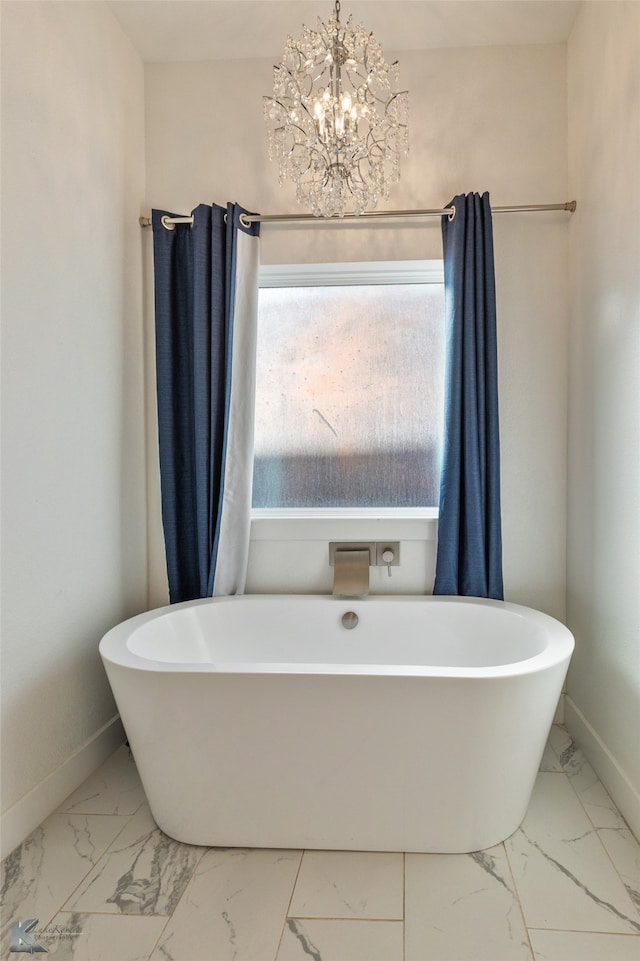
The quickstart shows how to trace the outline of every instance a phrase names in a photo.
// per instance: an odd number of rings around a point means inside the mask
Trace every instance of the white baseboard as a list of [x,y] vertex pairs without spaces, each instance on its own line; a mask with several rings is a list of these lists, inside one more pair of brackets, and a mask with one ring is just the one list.
[[69,795],[113,753],[126,740],[120,717],[116,715],[90,738],[65,762],[16,803],[0,815],[0,858],[4,858],[52,813],[56,810]]
[[572,699],[567,695],[565,699],[565,720],[566,726],[578,745],[584,752],[602,783],[607,790],[636,837],[640,840],[640,797],[624,770]]

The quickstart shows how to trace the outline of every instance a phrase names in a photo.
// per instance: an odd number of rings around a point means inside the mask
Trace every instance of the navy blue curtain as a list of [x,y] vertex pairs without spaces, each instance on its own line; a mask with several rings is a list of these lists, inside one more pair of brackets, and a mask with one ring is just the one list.
[[443,218],[443,231],[447,349],[445,388],[445,424],[439,510],[437,555],[434,594],[463,595],[503,599],[500,499],[500,475],[495,284],[492,222],[489,194],[457,195],[448,206],[456,207],[453,219]]
[[[192,212],[193,224],[176,224],[172,230],[162,225],[162,216],[176,216],[156,209],[153,213],[157,398],[162,509],[170,603],[212,595],[218,558],[226,481],[228,436],[231,417],[231,395],[238,260],[238,237],[242,232],[258,238],[259,224],[246,228],[240,223],[241,208],[230,203],[227,207],[200,205]],[[238,593],[244,588],[242,583],[235,586]],[[245,469],[251,476],[251,462]],[[244,504],[247,515],[251,504]]]

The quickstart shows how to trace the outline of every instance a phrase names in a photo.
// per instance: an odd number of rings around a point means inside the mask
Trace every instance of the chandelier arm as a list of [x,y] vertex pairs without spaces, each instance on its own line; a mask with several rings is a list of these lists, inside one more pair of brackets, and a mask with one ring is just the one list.
[[403,90],[392,94],[388,101],[386,102],[385,107],[388,111],[389,106],[395,101],[399,98],[408,95],[408,90]]
[[371,101],[378,104],[382,104],[385,109],[385,113],[387,112],[390,104],[400,96],[403,94],[408,93],[408,91],[400,91],[394,94],[390,95],[389,99],[385,100],[373,92],[369,87],[368,92],[371,97]]
[[[309,119],[314,130],[315,130],[314,118],[305,102],[301,100],[300,105],[303,109]],[[296,125],[300,130],[299,125]],[[306,131],[303,132],[307,135]]]
[[[356,165],[355,170],[356,168],[360,176],[358,183],[366,184],[365,178],[360,169],[360,164],[363,161],[359,161]],[[349,171],[348,178],[356,187],[357,184],[353,175],[353,171]]]
[[300,45],[300,41],[294,40],[287,46],[287,52],[291,55],[295,54],[297,56],[298,64],[298,70],[304,61],[304,57],[303,52]]
[[327,67],[325,62],[323,60],[322,64],[315,64],[316,68],[317,69],[321,67],[320,72],[311,79],[310,93],[313,91],[314,85],[321,81],[324,77],[327,71]]
[[[289,115],[287,123],[288,127],[299,131],[305,138],[308,136],[308,132],[298,123],[291,120]],[[291,108],[274,97],[264,98],[268,101],[277,104],[286,114],[290,115]],[[305,104],[301,101],[300,105],[304,110],[313,126],[313,118]]]
[[270,97],[263,97],[268,102],[275,104],[280,107],[283,111],[287,112],[288,110],[287,106],[280,100],[274,95]]
[[[330,170],[330,163],[322,151],[317,148],[315,144],[305,148],[309,151],[309,159],[305,170],[299,173],[299,177],[304,177],[313,166],[312,162],[314,153],[322,162],[323,166],[323,173],[322,182],[325,186],[328,182]],[[291,157],[295,148],[302,145],[296,143],[287,156]]]
[[364,52],[363,53],[363,64],[365,67],[368,75],[370,71],[369,60],[369,49],[370,41],[374,40],[372,31],[367,36],[366,40],[363,45]]
[[[323,171],[329,171],[329,165],[326,159],[322,154],[322,153],[316,150],[317,151],[310,151],[308,157],[306,166],[304,170],[299,172],[299,177],[304,177],[308,172],[312,170],[313,166],[313,156],[314,152],[321,160],[323,165]],[[323,182],[326,182],[326,177],[325,177]]]
[[345,72],[349,81],[357,95],[357,92],[361,87],[366,86],[367,93],[371,93],[371,91],[367,84],[367,79],[366,75],[362,74],[356,69],[355,70],[345,67]]
[[[306,138],[308,136],[308,132],[299,124],[289,120],[288,127],[291,130],[295,130],[299,131],[302,136]],[[297,141],[293,146],[301,146]]]
[[[276,69],[285,72],[294,88],[300,92],[300,85],[297,77],[285,63],[281,63]],[[311,81],[307,95],[307,96],[313,91],[313,81]],[[297,54],[301,52],[296,49]],[[275,96],[275,90],[274,92],[274,98]]]
[[[314,140],[309,140],[309,132],[298,124],[290,124],[294,131],[298,131],[304,140],[296,140],[294,145],[306,151],[315,153],[319,156],[326,162],[330,162],[331,155],[325,143],[318,138]],[[315,124],[314,126],[314,134],[315,132]]]
[[301,65],[305,60],[302,50],[298,47],[295,47],[295,51],[298,55],[299,59],[298,71],[296,76],[294,76],[289,68],[285,67],[289,76],[296,88],[302,95],[307,97],[311,96],[316,80],[308,75],[306,77],[307,81],[307,89],[303,92],[300,88],[300,83],[298,78],[301,71]]
[[377,149],[383,152],[383,146],[387,139],[386,134],[384,136],[376,137],[376,135],[380,131],[376,128],[370,128],[367,135],[367,148],[369,153]]

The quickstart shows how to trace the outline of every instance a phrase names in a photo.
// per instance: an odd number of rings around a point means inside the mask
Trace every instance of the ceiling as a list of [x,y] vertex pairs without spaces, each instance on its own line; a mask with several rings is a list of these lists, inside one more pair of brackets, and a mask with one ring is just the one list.
[[[315,26],[318,17],[327,20],[333,9],[333,0],[110,0],[109,6],[145,62],[193,61],[219,59],[268,58],[280,60],[287,35],[300,36],[302,24]],[[351,13],[354,23],[363,23],[379,40],[385,52],[444,47],[551,43],[561,43],[567,40],[580,4],[579,0],[341,0],[341,18],[344,22]]]

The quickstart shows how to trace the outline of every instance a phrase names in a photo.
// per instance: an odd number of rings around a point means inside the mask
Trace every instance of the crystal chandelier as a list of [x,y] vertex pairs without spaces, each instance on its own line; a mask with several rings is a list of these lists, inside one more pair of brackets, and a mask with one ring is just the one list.
[[361,25],[352,28],[350,16],[345,26],[340,21],[340,2],[336,0],[334,11],[327,25],[319,19],[317,29],[304,28],[299,41],[288,36],[282,64],[274,67],[274,93],[263,99],[268,132],[270,160],[278,160],[280,185],[288,178],[296,183],[296,199],[319,217],[343,216],[347,211],[359,214],[377,205],[379,198],[388,196],[389,185],[398,181],[400,153],[407,153],[408,91],[398,91],[398,63],[386,64],[379,42]]

